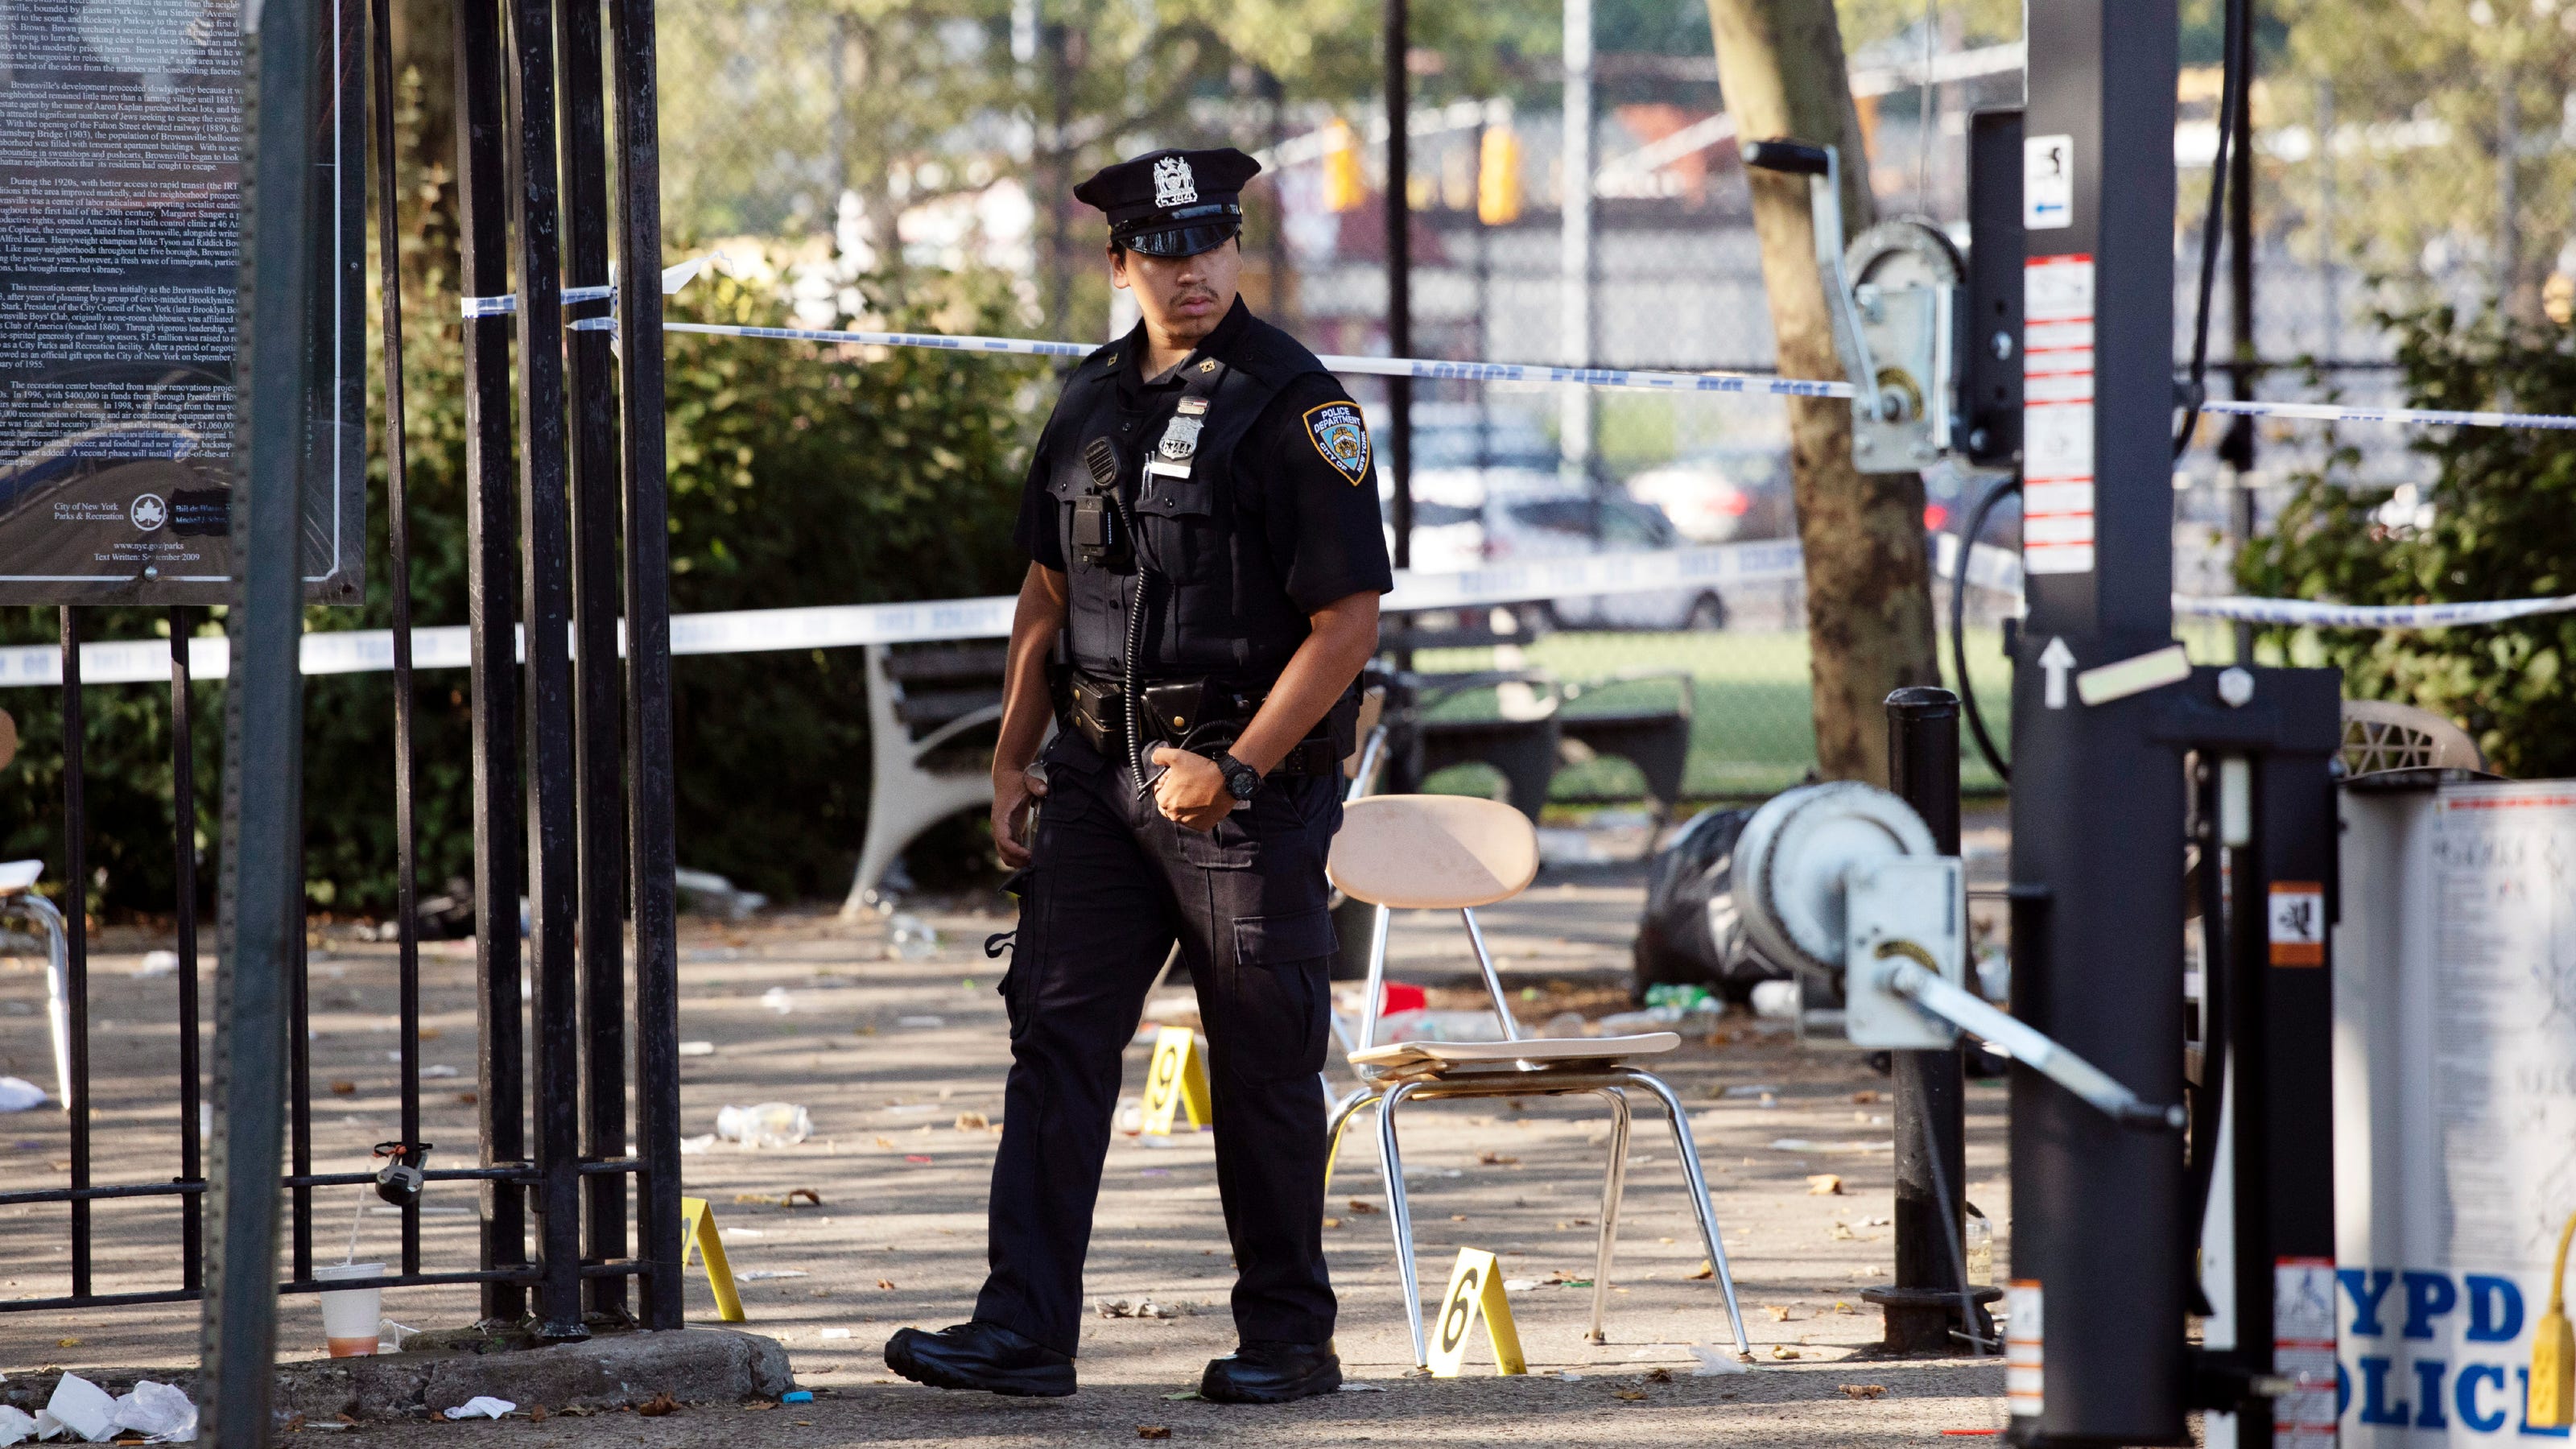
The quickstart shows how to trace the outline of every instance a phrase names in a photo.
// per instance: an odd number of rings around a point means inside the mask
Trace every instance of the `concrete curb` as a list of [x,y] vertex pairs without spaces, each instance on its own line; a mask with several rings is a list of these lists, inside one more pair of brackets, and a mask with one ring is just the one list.
[[[279,1415],[301,1414],[308,1420],[411,1418],[439,1412],[481,1395],[508,1400],[521,1407],[609,1409],[638,1404],[663,1394],[683,1403],[775,1398],[795,1387],[787,1353],[774,1339],[730,1329],[690,1328],[675,1331],[606,1333],[587,1341],[503,1352],[436,1349],[364,1358],[311,1360],[278,1364],[275,1409]],[[77,1371],[111,1393],[127,1393],[140,1378],[170,1383],[195,1394],[197,1371],[190,1369]],[[32,1412],[49,1399],[60,1373],[13,1374],[0,1392],[0,1400]]]

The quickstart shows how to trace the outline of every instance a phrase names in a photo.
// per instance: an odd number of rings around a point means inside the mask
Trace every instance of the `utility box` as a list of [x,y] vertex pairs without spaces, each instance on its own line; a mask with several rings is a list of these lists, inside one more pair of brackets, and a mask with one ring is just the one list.
[[2331,953],[2334,1004],[2337,1416],[2343,1443],[2353,1449],[2427,1449],[2434,1444],[2499,1445],[2568,1437],[2528,1426],[2526,1399],[2532,1332],[2544,1306],[2559,1228],[2576,1208],[2576,781],[2493,782],[2458,771],[2416,770],[2361,777],[2342,789],[2341,912]]

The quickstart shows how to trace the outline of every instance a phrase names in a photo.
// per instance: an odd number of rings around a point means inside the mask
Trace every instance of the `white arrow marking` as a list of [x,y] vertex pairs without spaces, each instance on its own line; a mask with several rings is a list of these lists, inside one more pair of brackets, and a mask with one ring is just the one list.
[[2039,663],[2045,674],[2044,706],[2052,710],[2063,710],[2067,704],[2067,674],[2078,663],[2062,637],[2053,637],[2040,657]]

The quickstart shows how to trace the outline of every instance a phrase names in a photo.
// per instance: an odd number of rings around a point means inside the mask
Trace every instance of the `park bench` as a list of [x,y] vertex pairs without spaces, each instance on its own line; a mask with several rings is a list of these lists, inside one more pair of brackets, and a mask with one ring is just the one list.
[[869,813],[858,865],[842,913],[851,917],[869,903],[883,877],[917,836],[947,817],[991,802],[990,739],[968,746],[963,737],[999,722],[1007,646],[997,642],[864,646],[868,685],[872,772]]

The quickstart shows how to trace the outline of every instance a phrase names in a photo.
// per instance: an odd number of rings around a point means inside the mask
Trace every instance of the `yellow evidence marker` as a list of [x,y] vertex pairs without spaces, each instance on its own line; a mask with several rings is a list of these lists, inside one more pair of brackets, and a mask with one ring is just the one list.
[[1159,1030],[1142,1103],[1142,1134],[1168,1136],[1172,1130],[1176,1109],[1184,1112],[1193,1128],[1204,1128],[1212,1124],[1212,1097],[1203,1054],[1198,1050],[1195,1031],[1187,1026],[1166,1026]]
[[681,1267],[685,1271],[692,1248],[698,1252],[707,1273],[723,1322],[744,1322],[746,1318],[707,1199],[684,1196],[681,1200],[684,1235]]
[[1528,1372],[1497,1259],[1491,1252],[1461,1247],[1445,1293],[1430,1350],[1430,1368],[1434,1378],[1457,1378],[1464,1365],[1466,1346],[1476,1319],[1482,1316],[1499,1376],[1524,1375]]

